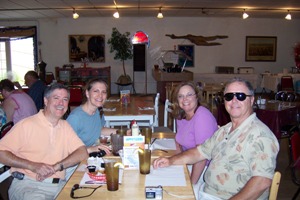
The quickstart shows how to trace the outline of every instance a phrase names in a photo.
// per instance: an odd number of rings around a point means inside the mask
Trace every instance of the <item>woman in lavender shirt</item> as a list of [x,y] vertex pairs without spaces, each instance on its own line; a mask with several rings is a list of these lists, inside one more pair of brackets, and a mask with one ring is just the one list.
[[[218,128],[216,120],[212,113],[205,107],[200,104],[201,100],[201,93],[197,85],[193,82],[183,82],[177,86],[173,92],[172,98],[172,102],[174,105],[174,112],[173,114],[176,119],[177,127],[176,142],[182,147],[183,151],[193,148],[198,145],[203,143],[207,139],[211,137]],[[203,181],[201,175],[204,170],[206,166],[206,161],[202,161],[204,162],[199,162],[189,167],[191,172],[191,181],[193,185],[195,192],[198,193],[199,186]]]

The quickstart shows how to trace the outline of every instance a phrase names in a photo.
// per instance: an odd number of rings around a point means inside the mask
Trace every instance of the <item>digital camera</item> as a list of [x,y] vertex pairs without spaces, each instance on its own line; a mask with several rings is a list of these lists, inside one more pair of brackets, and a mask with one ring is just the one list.
[[146,186],[145,189],[145,193],[146,199],[161,199],[159,200],[163,199],[163,190],[162,186]]

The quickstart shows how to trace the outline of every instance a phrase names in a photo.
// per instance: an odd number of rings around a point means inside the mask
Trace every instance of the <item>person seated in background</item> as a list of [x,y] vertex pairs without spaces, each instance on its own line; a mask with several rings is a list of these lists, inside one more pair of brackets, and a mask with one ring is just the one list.
[[[29,71],[24,75],[25,85],[27,85],[29,89],[27,93],[33,100],[35,104],[38,111],[44,107],[44,101],[43,99],[44,91],[46,87],[45,83],[41,80],[40,80],[38,75],[37,72],[33,71]],[[22,89],[21,85],[17,82],[16,81],[15,85],[17,88],[21,90]]]
[[107,154],[111,154],[111,149],[107,146],[99,143],[99,139],[101,135],[108,136],[115,134],[117,129],[115,129],[104,127],[105,123],[105,117],[102,112],[99,111],[103,106],[107,98],[107,94],[108,86],[104,80],[97,78],[88,81],[83,91],[83,100],[82,104],[73,110],[67,118],[67,120],[77,134],[81,139],[86,146],[89,153],[96,152],[100,150],[104,150]]
[[7,117],[7,121],[13,121],[14,123],[15,124],[21,120],[25,118],[33,115],[37,113],[37,109],[31,97],[26,93],[22,91],[16,90],[15,87],[14,83],[8,79],[4,79],[0,81],[0,91],[2,94],[4,98],[4,100],[2,104],[3,109],[5,112]]
[[[194,148],[198,145],[203,143],[207,139],[211,137],[218,128],[216,120],[212,113],[205,107],[201,103],[201,96],[202,94],[199,89],[197,84],[191,81],[180,83],[174,90],[172,97],[173,109],[173,115],[176,119],[177,129],[176,137],[175,138],[177,143],[181,146],[183,151]],[[188,165],[188,168],[191,173],[191,181],[193,185],[193,188],[196,194],[200,187],[203,182],[203,175],[208,164],[205,159],[204,161],[198,162],[192,165]]]
[[56,83],[46,88],[44,98],[45,108],[38,113],[19,122],[0,140],[0,163],[11,167],[10,171],[15,178],[13,180],[9,190],[9,200],[34,199],[54,199],[56,194],[60,191],[65,183],[65,169],[75,165],[83,160],[88,158],[88,154],[86,148],[83,143],[71,127],[66,121],[61,119],[65,112],[67,111],[70,94],[66,86]]
[[201,199],[211,199],[215,200],[226,199],[236,200],[245,199],[268,199],[269,191],[276,166],[276,159],[279,149],[278,140],[268,127],[257,118],[252,107],[255,100],[253,87],[249,82],[239,78],[235,78],[228,83],[225,88],[224,93],[225,106],[227,111],[230,115],[231,121],[217,130],[213,136],[197,147],[168,158],[164,157],[160,157],[153,162],[154,168],[163,167],[180,164],[193,164],[205,159],[211,160],[204,176],[205,183],[201,187],[198,196]]

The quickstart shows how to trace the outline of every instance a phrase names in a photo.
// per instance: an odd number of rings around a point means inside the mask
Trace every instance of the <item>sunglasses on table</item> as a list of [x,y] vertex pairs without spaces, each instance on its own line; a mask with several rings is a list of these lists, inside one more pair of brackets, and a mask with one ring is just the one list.
[[224,99],[227,101],[231,101],[234,97],[234,96],[238,99],[236,100],[243,101],[247,98],[245,97],[249,97],[253,95],[248,95],[244,93],[236,92],[238,93],[228,93],[224,94]]

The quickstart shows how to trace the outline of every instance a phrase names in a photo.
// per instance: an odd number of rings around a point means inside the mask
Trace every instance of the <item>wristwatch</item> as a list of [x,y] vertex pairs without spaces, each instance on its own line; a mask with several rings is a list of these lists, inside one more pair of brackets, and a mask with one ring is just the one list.
[[63,171],[64,169],[63,163],[60,163],[60,171]]

